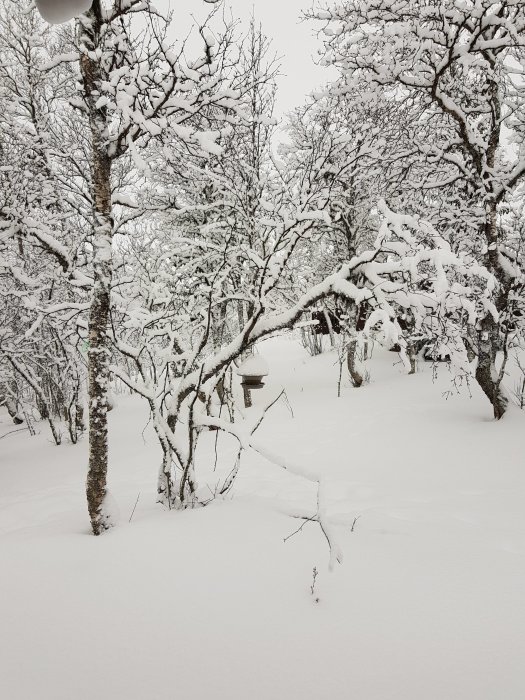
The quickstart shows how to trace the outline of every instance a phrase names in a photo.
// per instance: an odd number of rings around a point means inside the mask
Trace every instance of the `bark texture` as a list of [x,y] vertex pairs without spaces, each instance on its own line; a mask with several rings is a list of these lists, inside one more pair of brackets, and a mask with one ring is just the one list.
[[112,526],[109,515],[103,511],[107,491],[106,483],[108,464],[108,430],[107,425],[109,366],[109,348],[108,327],[112,273],[111,159],[108,152],[108,129],[106,108],[96,106],[99,95],[98,89],[103,77],[102,58],[97,58],[95,53],[100,45],[103,22],[100,0],[94,0],[90,11],[80,23],[80,42],[82,49],[80,63],[85,97],[88,109],[91,133],[91,147],[93,190],[93,289],[89,317],[88,382],[89,410],[89,460],[86,492],[92,529],[95,536]]
[[351,379],[352,385],[356,388],[361,387],[364,381],[364,378],[359,368],[358,347],[358,339],[354,338],[347,344],[347,368]]
[[499,324],[495,322],[491,315],[487,315],[483,320],[480,328],[478,332],[478,361],[476,369],[476,379],[479,385],[493,406],[494,417],[498,420],[503,417],[508,405],[508,400],[501,387],[501,379],[498,375],[495,362],[497,352],[499,345]]
[[[479,166],[479,174],[485,186],[485,207],[486,217],[484,227],[484,236],[487,244],[486,265],[499,281],[499,289],[495,304],[498,313],[503,312],[508,304],[509,293],[512,281],[500,261],[497,218],[498,199],[494,192],[494,183],[489,175],[495,167],[497,150],[500,144],[501,130],[501,107],[498,85],[494,79],[489,79],[488,83],[492,113],[493,127],[490,134],[486,156],[486,168]],[[489,311],[482,321],[478,330],[478,362],[476,372],[476,381],[492,404],[494,416],[498,420],[503,417],[508,405],[508,400],[503,391],[499,374],[496,368],[496,356],[501,344],[501,327]],[[493,61],[489,61],[493,70],[495,66]]]

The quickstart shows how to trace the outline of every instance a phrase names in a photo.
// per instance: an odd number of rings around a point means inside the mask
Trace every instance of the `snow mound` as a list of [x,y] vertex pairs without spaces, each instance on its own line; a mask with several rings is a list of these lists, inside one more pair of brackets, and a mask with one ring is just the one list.
[[267,363],[261,355],[251,355],[241,364],[237,370],[237,374],[251,376],[266,376],[269,371]]
[[44,20],[51,24],[59,24],[67,22],[81,14],[88,11],[92,3],[92,0],[36,0],[36,6]]

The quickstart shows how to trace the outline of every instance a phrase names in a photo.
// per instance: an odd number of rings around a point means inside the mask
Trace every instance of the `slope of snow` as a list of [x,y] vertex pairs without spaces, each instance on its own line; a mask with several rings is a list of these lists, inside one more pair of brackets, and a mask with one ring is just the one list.
[[92,3],[92,0],[36,0],[36,5],[44,20],[52,24],[61,24],[67,22],[85,12],[88,11]]
[[[336,524],[346,561],[329,574],[327,545],[316,523],[308,523],[295,536],[283,541],[305,522],[289,516],[315,512],[315,488],[252,455],[244,456],[235,490],[227,499],[194,511],[168,512],[155,504],[155,475],[161,457],[141,403],[123,395],[111,415],[111,490],[122,512],[122,524],[98,539],[89,535],[84,500],[86,445],[54,447],[45,430],[33,439],[23,432],[0,438],[0,697],[12,700],[146,700],[209,700],[349,700],[524,700],[525,617],[523,595],[525,536],[523,446],[524,413],[514,410],[499,423],[491,421],[487,404],[478,392],[442,397],[449,384],[444,366],[434,384],[429,370],[407,378],[392,353],[378,353],[371,366],[372,384],[357,390],[346,387],[337,399],[338,360],[333,352],[311,359],[293,339],[275,339],[260,346],[272,369],[266,387],[254,395],[255,411],[285,387],[288,403],[281,399],[268,414],[256,435],[275,452],[327,475],[329,515]],[[224,435],[219,437],[220,460],[214,471],[214,432],[209,432],[197,458],[206,467],[210,489],[231,467],[236,444]],[[15,428],[0,414],[0,437]],[[312,596],[313,567],[318,571]]]

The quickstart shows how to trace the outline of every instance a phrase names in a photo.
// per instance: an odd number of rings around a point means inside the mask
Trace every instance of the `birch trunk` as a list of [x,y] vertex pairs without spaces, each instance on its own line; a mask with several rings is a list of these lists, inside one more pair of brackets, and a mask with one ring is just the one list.
[[108,129],[106,108],[96,106],[98,98],[98,87],[103,77],[102,58],[95,57],[95,51],[99,48],[103,21],[100,0],[94,0],[91,9],[80,21],[80,42],[82,49],[80,64],[86,103],[88,108],[91,133],[91,147],[93,190],[93,290],[89,318],[88,382],[89,412],[89,459],[86,491],[92,530],[96,536],[112,526],[109,514],[104,512],[104,502],[107,492],[106,482],[108,463],[108,430],[107,423],[109,367],[109,348],[108,327],[112,273],[111,161],[108,151]]
[[481,322],[478,332],[478,341],[477,345],[478,355],[478,359],[475,376],[479,385],[491,403],[493,408],[494,416],[497,420],[501,419],[506,411],[508,406],[508,400],[501,386],[501,379],[496,367],[496,357],[499,345],[499,324],[493,319],[492,315],[488,314]]
[[[475,377],[479,385],[491,403],[493,408],[494,417],[498,420],[502,418],[508,407],[508,399],[501,385],[502,376],[499,376],[496,366],[496,357],[501,344],[501,330],[500,323],[494,319],[489,310],[479,325],[477,341],[478,360]],[[494,304],[499,314],[507,307],[511,281],[502,267],[499,258],[499,254],[497,222],[497,205],[493,200],[487,204],[487,217],[484,230],[488,251],[486,257],[486,265],[494,273],[501,286]]]
[[[479,385],[492,404],[494,416],[498,420],[502,418],[508,406],[508,400],[501,385],[501,378],[496,369],[495,361],[500,344],[500,323],[495,320],[489,311],[478,327],[478,362],[476,372],[476,379]],[[487,243],[486,265],[493,272],[499,283],[500,287],[495,303],[497,311],[501,313],[507,306],[511,281],[500,261],[497,218],[498,202],[494,195],[494,182],[489,179],[486,186],[484,235]],[[501,128],[501,106],[498,85],[494,79],[488,80],[493,123],[486,156],[486,173],[479,166],[481,179],[485,182],[487,178],[487,172],[491,173],[495,167],[497,150],[500,144]],[[494,71],[495,67],[494,61],[489,61]]]

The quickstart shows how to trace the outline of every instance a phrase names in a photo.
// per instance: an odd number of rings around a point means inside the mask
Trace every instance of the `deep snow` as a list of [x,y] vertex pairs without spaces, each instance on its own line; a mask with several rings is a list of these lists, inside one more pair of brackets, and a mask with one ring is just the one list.
[[[329,574],[327,545],[316,523],[307,523],[299,533],[283,542],[302,522],[289,514],[314,514],[315,487],[253,455],[245,455],[233,494],[202,509],[170,514],[154,503],[159,452],[142,404],[132,397],[120,396],[111,417],[111,488],[122,514],[121,525],[98,539],[90,536],[83,497],[87,444],[52,446],[44,424],[33,439],[22,431],[0,439],[0,698],[8,700],[158,700],[185,699],[274,700],[524,700],[525,616],[523,602],[525,559],[523,436],[525,413],[513,409],[499,424],[491,420],[488,405],[476,389],[444,399],[449,380],[445,366],[433,384],[428,365],[416,376],[406,376],[392,353],[377,352],[371,366],[372,384],[357,390],[346,386],[337,399],[338,362],[334,352],[310,359],[295,339],[275,339],[260,345],[270,369],[265,388],[253,394],[255,410],[284,387],[294,416],[283,399],[273,407],[258,432],[258,440],[284,456],[328,476],[329,516],[336,522],[346,561]],[[220,436],[221,464],[213,472],[214,432],[208,433],[198,457],[208,466],[210,489],[233,466],[234,442]],[[0,415],[0,436],[15,428],[4,413]],[[311,595],[313,567],[319,572]],[[127,523],[139,494],[132,522]]]

